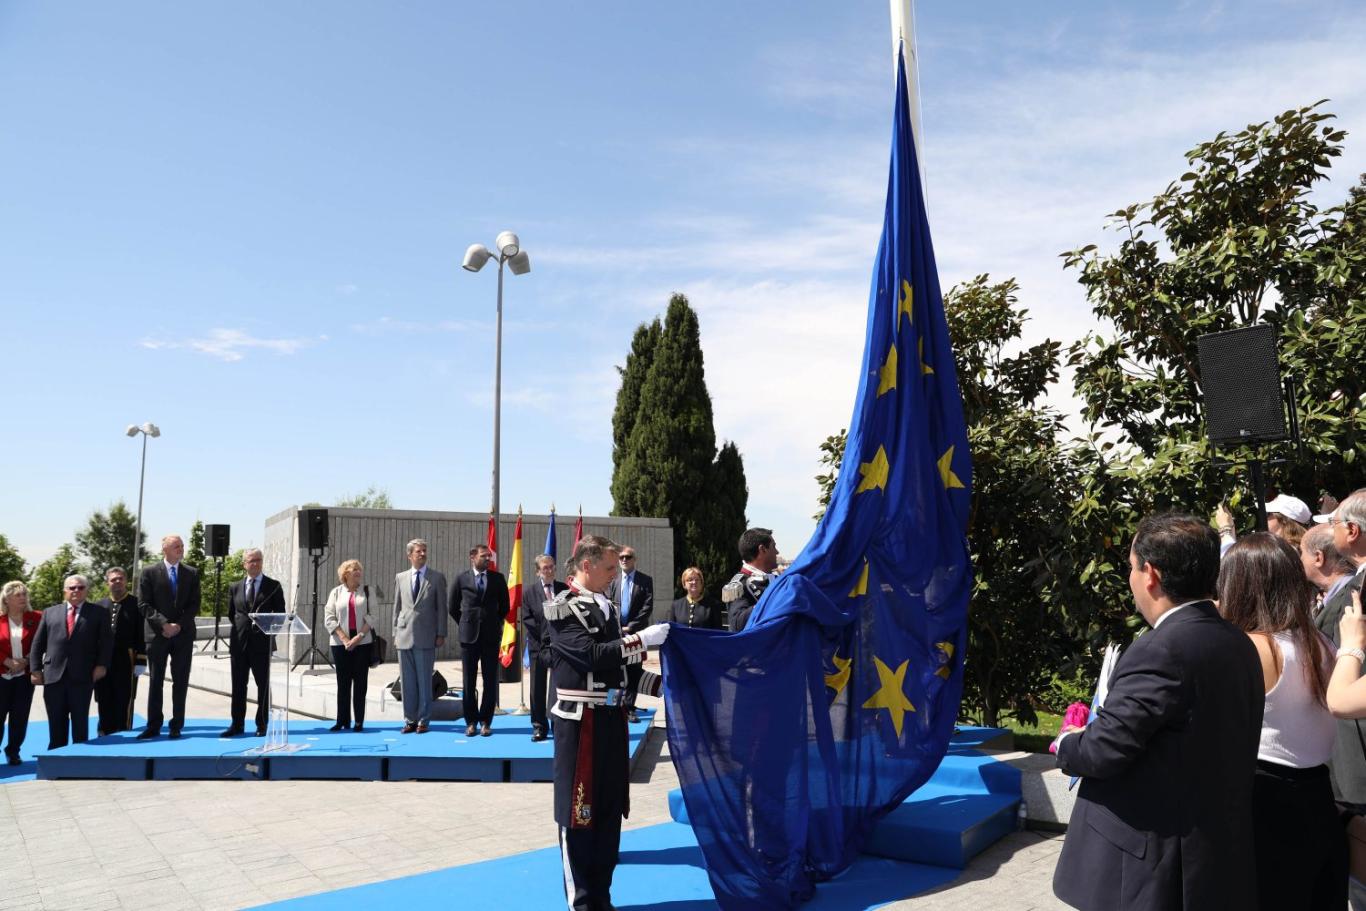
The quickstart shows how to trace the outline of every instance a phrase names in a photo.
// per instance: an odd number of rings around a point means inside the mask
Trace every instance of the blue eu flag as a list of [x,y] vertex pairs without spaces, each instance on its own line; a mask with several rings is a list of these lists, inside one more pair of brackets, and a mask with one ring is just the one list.
[[726,910],[790,908],[810,897],[816,884],[850,865],[877,821],[928,779],[946,752],[959,707],[971,571],[966,534],[972,479],[966,429],[928,227],[908,111],[905,66],[899,63],[885,222],[873,276],[859,394],[850,425],[843,465],[828,509],[806,549],[761,597],[745,631],[733,636],[675,626],[663,650],[670,750],[717,899]]

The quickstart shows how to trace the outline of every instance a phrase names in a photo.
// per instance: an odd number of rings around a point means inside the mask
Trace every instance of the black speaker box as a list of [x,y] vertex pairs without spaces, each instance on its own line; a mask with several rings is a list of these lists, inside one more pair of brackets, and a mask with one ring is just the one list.
[[327,508],[307,508],[299,510],[298,517],[300,548],[307,550],[322,550],[327,548],[329,539],[328,512]]
[[1272,325],[1261,324],[1252,327],[1204,335],[1197,339],[1208,438],[1217,445],[1280,441],[1289,438],[1276,344],[1276,331]]
[[225,524],[212,524],[204,526],[204,543],[206,556],[212,558],[227,557],[230,553],[230,526]]

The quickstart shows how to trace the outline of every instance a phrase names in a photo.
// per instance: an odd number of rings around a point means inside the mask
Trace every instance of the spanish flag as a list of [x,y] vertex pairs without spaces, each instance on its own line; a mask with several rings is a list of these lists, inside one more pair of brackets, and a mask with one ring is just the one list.
[[522,596],[522,513],[520,508],[515,528],[513,548],[507,575],[509,594],[509,609],[504,621],[499,657],[501,666],[505,668],[510,667],[516,654],[518,621]]

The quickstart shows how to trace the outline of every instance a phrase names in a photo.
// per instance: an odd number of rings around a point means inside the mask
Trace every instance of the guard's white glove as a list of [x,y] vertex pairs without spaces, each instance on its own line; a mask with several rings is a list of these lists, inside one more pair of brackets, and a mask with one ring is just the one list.
[[669,633],[669,625],[666,623],[658,623],[645,628],[639,634],[642,644],[648,648],[653,647],[658,647],[664,643]]

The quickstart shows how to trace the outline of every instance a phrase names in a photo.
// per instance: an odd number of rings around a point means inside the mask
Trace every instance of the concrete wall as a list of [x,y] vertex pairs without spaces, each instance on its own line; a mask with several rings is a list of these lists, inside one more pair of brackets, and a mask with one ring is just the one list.
[[[326,652],[328,639],[322,627],[322,605],[337,582],[336,568],[344,559],[359,559],[364,566],[366,582],[384,603],[380,632],[388,638],[392,627],[391,605],[395,574],[409,568],[405,553],[407,541],[421,537],[429,543],[429,565],[446,575],[448,582],[469,566],[468,550],[486,541],[488,516],[480,513],[332,508],[328,509],[329,547],[323,552],[317,578],[318,616],[313,639]],[[600,534],[636,548],[639,570],[655,577],[655,610],[665,611],[672,600],[673,535],[667,519],[584,516],[585,534]],[[283,582],[287,604],[312,626],[313,564],[309,554],[299,549],[298,507],[289,507],[266,520],[263,548],[266,574]],[[534,557],[543,551],[549,524],[549,515],[523,515],[523,581],[531,579]],[[573,549],[576,515],[556,515],[557,554],[562,567]],[[505,575],[509,572],[516,515],[503,516],[499,529],[499,568]],[[458,658],[453,624],[446,646],[438,651],[439,658]],[[295,648],[299,654],[308,647],[307,637],[301,637]]]

